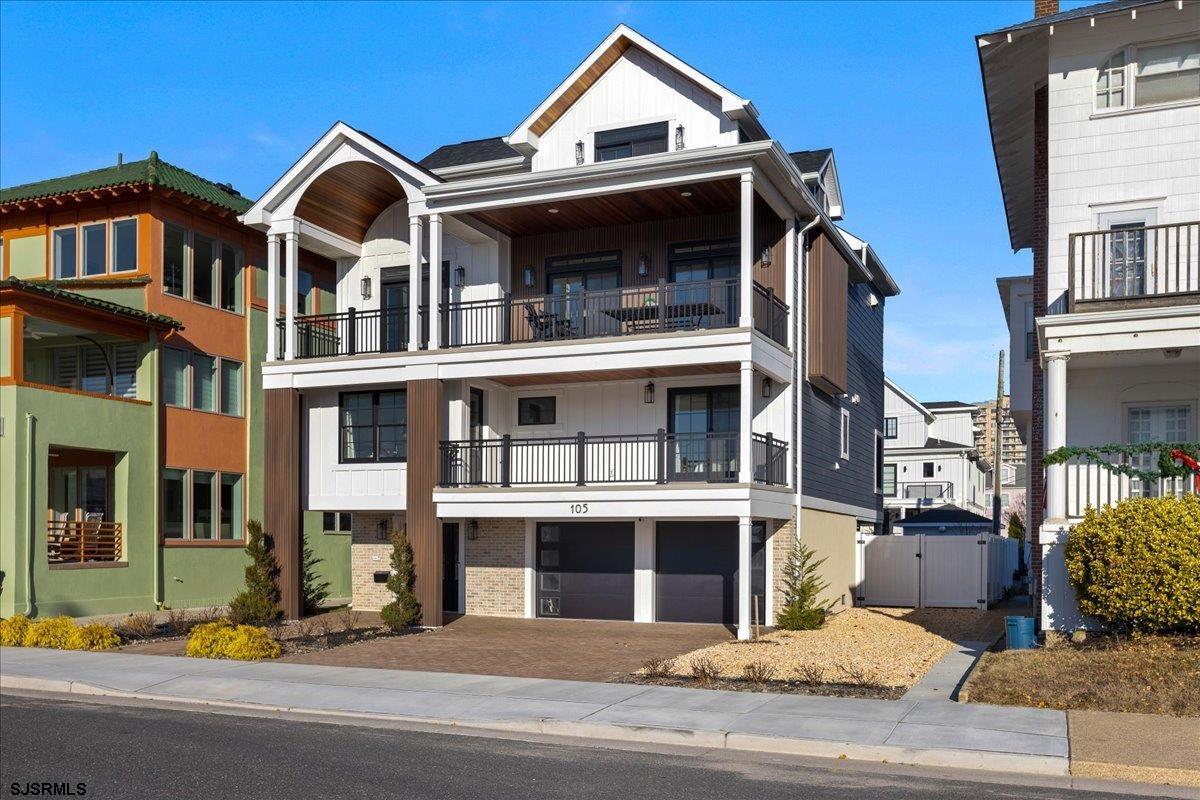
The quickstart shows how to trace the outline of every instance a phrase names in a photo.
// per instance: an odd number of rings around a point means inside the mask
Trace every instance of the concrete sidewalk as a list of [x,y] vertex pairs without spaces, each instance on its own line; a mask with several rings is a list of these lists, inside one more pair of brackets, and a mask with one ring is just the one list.
[[1048,775],[1069,774],[1067,716],[1061,711],[960,704],[942,700],[869,700],[602,683],[259,662],[252,663],[129,654],[0,648],[0,688],[52,691],[301,712],[334,713],[476,728],[817,756]]

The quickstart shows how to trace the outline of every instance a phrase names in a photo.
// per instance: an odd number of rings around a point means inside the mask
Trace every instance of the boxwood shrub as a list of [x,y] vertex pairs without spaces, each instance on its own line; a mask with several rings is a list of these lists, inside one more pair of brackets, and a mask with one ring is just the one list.
[[1088,509],[1083,520],[1070,531],[1064,553],[1068,578],[1077,595],[1080,610],[1116,630],[1149,633],[1200,632],[1200,496],[1178,497],[1129,499],[1102,510]]
[[233,625],[230,621],[223,619],[214,622],[198,625],[192,629],[187,642],[187,655],[191,657],[210,658],[220,658],[249,661],[277,658],[281,653],[281,646],[269,633],[266,628],[248,625]]

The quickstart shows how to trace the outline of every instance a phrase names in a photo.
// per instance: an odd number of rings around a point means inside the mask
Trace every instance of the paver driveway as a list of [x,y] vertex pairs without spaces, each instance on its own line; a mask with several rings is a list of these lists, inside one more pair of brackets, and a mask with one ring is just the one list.
[[527,619],[464,616],[447,623],[443,628],[418,634],[374,640],[328,650],[285,657],[281,661],[297,663],[560,679],[607,681],[636,670],[651,658],[668,658],[733,637],[728,628],[718,625]]

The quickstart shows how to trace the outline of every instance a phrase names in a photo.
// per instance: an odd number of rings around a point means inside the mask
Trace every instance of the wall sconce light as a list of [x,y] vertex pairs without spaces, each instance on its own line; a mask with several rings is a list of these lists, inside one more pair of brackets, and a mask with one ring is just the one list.
[[762,380],[761,391],[761,397],[768,399],[772,396],[773,382],[772,378],[768,376],[764,376]]
[[769,246],[763,246],[760,258],[760,263],[763,268],[768,268],[772,265],[773,259],[771,250]]
[[575,144],[575,161],[576,165],[582,165],[584,162],[584,143],[579,139]]
[[360,292],[362,299],[367,300],[371,298],[372,294],[372,284],[371,277],[368,275],[362,277],[360,283]]
[[454,269],[455,286],[461,288],[465,286],[465,269],[463,266],[459,266]]
[[681,124],[676,126],[675,133],[675,150],[684,150],[684,126]]
[[523,272],[523,280],[525,288],[532,288],[534,285],[534,270],[532,266],[525,266]]
[[648,274],[648,258],[644,253],[639,256],[637,274],[641,277],[646,277]]
[[474,541],[478,539],[478,531],[479,525],[477,520],[472,519],[467,522],[467,540]]
[[377,524],[377,531],[378,537],[381,541],[385,541],[389,538],[388,533],[388,521],[385,519],[381,519]]
[[653,404],[655,400],[655,386],[653,382],[648,382],[644,388],[644,395],[643,399],[645,404]]

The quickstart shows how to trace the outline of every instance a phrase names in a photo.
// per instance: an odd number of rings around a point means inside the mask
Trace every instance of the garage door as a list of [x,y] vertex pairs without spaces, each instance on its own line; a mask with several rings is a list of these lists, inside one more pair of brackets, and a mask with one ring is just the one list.
[[537,610],[540,617],[632,620],[634,613],[634,525],[630,523],[539,523],[537,540]]
[[[659,522],[656,527],[656,619],[661,621],[735,624],[737,612],[737,524],[730,522]],[[760,615],[765,613],[762,596],[765,577],[764,526],[755,523],[752,533],[752,590],[758,597]]]

